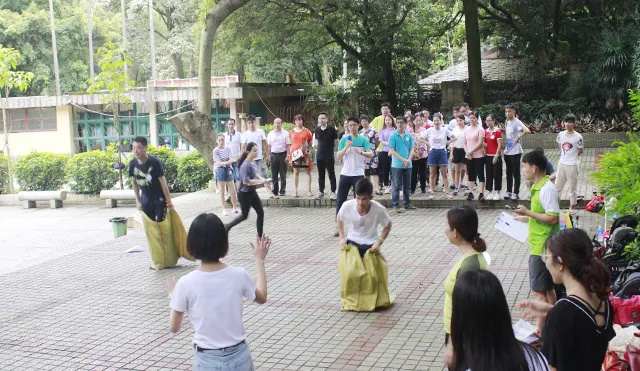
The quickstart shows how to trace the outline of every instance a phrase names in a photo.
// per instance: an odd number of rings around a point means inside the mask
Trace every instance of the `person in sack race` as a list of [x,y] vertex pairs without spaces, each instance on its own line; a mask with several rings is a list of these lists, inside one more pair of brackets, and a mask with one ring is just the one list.
[[228,224],[226,226],[228,230],[247,219],[250,209],[253,208],[257,214],[257,218],[256,223],[258,236],[261,237],[263,233],[264,211],[259,197],[256,191],[256,185],[263,184],[268,186],[270,179],[265,179],[258,174],[255,167],[255,160],[257,156],[258,146],[254,143],[250,141],[238,161],[240,167],[239,176],[238,200],[241,208],[241,214]]
[[505,295],[499,280],[494,274],[486,270],[472,270],[459,275],[453,290],[452,301],[451,336],[445,352],[445,363],[450,369],[463,371],[472,370],[549,371],[548,363],[542,353],[530,345],[517,340],[515,336],[511,322],[511,316]]
[[[541,257],[544,251],[544,245],[548,236],[559,229],[559,215],[560,211],[557,191],[545,173],[547,160],[542,152],[534,150],[528,153],[522,158],[523,166],[523,173],[526,180],[532,180],[534,184],[531,189],[531,210],[520,204],[514,212],[519,215],[518,220],[528,223],[528,238],[530,247],[529,268],[530,287],[536,299],[551,304],[556,302],[553,279],[550,273]],[[537,335],[541,337],[545,319],[544,315],[537,319]]]
[[193,348],[193,370],[204,370],[253,371],[254,367],[243,324],[243,299],[262,304],[267,302],[267,281],[264,262],[272,241],[265,235],[250,244],[254,252],[257,271],[257,279],[255,284],[245,269],[222,262],[220,259],[225,257],[229,248],[228,233],[220,219],[215,214],[202,214],[194,219],[189,230],[187,240],[187,251],[200,262],[200,267],[180,278],[172,289],[170,307],[169,328],[172,333],[179,332],[186,311],[194,329]]
[[448,344],[451,331],[452,301],[452,296],[457,279],[462,273],[473,270],[482,269],[486,269],[486,262],[482,253],[486,250],[486,244],[478,232],[478,228],[479,222],[477,213],[472,207],[465,205],[466,206],[457,207],[450,209],[447,214],[447,221],[444,232],[450,243],[456,246],[462,255],[453,267],[445,279],[444,286],[445,292],[444,315],[443,315],[445,335],[445,345]]
[[519,308],[525,309],[524,316],[529,317],[546,317],[546,324],[543,331],[543,343],[541,351],[548,360],[552,370],[564,371],[569,370],[594,371],[600,370],[610,341],[616,335],[613,328],[614,310],[609,298],[610,275],[608,269],[599,259],[595,258],[591,241],[586,232],[576,227],[555,232],[545,242],[546,250],[542,256],[546,266],[556,284],[564,284],[568,296],[559,300],[554,304],[536,300],[526,300],[519,303]]
[[168,186],[165,177],[163,164],[159,158],[147,154],[148,144],[146,138],[139,136],[133,139],[133,153],[135,158],[129,163],[129,173],[136,199],[136,205],[138,209],[146,214],[151,220],[159,223],[164,221],[167,210],[171,211],[175,209],[172,203]]
[[[337,216],[338,224],[338,230],[340,238],[340,246],[351,245],[358,248],[361,257],[364,257],[367,250],[379,253],[382,245],[389,234],[392,226],[390,217],[385,207],[373,199],[373,185],[368,179],[364,178],[358,181],[355,186],[356,194],[356,199],[345,201],[339,211]],[[345,224],[349,224],[347,232],[345,235]],[[382,227],[382,232],[378,233],[378,226]]]

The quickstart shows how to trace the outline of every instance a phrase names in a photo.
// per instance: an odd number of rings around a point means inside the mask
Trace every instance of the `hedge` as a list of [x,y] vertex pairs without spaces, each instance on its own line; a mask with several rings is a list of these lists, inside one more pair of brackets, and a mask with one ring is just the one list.
[[183,190],[187,192],[193,192],[201,190],[207,187],[209,181],[212,179],[213,175],[205,160],[198,152],[194,151],[180,158],[178,166],[178,180]]
[[30,154],[20,157],[15,166],[15,176],[21,189],[31,191],[36,191],[59,190],[65,184],[66,178],[66,165],[69,160],[69,156],[64,154],[56,154],[45,152],[39,152],[34,150]]
[[148,154],[158,157],[162,162],[164,167],[165,177],[168,187],[171,192],[181,192],[183,188],[179,181],[178,176],[178,165],[179,161],[178,157],[173,150],[165,147],[158,147],[148,146]]
[[7,156],[3,153],[0,153],[0,194],[9,192],[8,191],[8,183],[9,185],[8,176],[8,160]]
[[73,193],[84,194],[98,194],[102,190],[112,189],[119,179],[118,172],[113,169],[113,165],[117,159],[114,152],[110,150],[105,151],[97,150],[76,154],[69,162],[66,169],[70,188]]

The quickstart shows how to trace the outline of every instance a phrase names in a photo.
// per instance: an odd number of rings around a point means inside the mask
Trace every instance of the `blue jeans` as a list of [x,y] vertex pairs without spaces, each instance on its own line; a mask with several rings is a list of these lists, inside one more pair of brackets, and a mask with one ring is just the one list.
[[221,349],[194,351],[193,371],[213,370],[237,371],[253,371],[254,368],[249,347],[244,341],[236,345]]
[[412,168],[391,168],[392,186],[392,207],[399,207],[399,193],[401,186],[403,191],[403,203],[404,207],[410,206],[410,187]]

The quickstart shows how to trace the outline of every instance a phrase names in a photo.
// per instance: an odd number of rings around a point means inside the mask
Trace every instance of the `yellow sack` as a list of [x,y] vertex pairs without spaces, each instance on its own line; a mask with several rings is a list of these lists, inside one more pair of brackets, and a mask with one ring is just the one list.
[[[165,220],[159,223],[152,220],[143,212],[141,213],[153,264],[149,267],[158,270],[175,266],[181,254],[179,252],[181,248],[187,258],[192,258],[186,254],[186,231],[179,216],[175,210],[167,212]],[[179,225],[173,225],[175,221]]]
[[378,253],[367,251],[362,259],[357,248],[350,245],[344,245],[342,249],[339,262],[339,271],[341,283],[341,294],[342,306],[341,310],[346,311],[373,311],[377,308],[387,307],[391,304],[389,299],[386,261],[383,256]]

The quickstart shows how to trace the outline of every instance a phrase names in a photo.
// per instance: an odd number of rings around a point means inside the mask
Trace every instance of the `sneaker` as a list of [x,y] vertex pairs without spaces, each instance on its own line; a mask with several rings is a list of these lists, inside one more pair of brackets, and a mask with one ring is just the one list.
[[485,199],[484,193],[480,192],[482,193],[479,193],[478,200],[481,201]]
[[501,197],[500,192],[497,192],[497,190],[494,194],[493,200],[497,200],[496,201],[501,199]]
[[512,195],[513,194],[509,192],[505,194],[504,199],[504,200],[508,200],[511,199]]
[[430,192],[429,195],[429,199],[433,199],[435,198],[435,194],[434,192]]
[[417,207],[411,204],[407,206],[404,208],[407,210],[416,210],[417,208]]
[[460,184],[460,188],[469,188],[464,184]]
[[316,198],[318,200],[322,199],[324,197],[324,193],[323,192],[319,192]]
[[421,190],[421,194],[423,195],[427,194],[427,191],[425,190]]
[[284,197],[285,196],[285,192],[280,192],[279,195],[280,197]]
[[[446,196],[444,196],[448,199],[452,199],[453,197],[451,193],[447,192],[446,191]],[[454,192],[455,194],[455,191]]]
[[460,190],[456,189],[453,191],[453,195],[456,196],[458,195],[459,191]]
[[222,215],[224,216],[228,216],[229,215],[226,209],[224,211],[223,209]]
[[336,231],[333,235],[333,237],[339,237],[339,233],[337,232]]
[[449,187],[451,190],[455,190],[455,185],[451,184],[453,185],[449,185],[451,186]]
[[467,196],[467,200],[474,200],[474,194],[471,192],[469,192]]
[[405,209],[400,207],[394,207],[394,211],[398,214],[400,214],[404,213]]
[[330,197],[331,200],[336,200],[337,198],[336,194],[334,193],[336,192],[331,192]]
[[515,193],[514,192],[511,196],[511,200],[515,201],[519,200],[519,195]]
[[411,191],[410,194],[410,196],[415,196],[415,191]]

